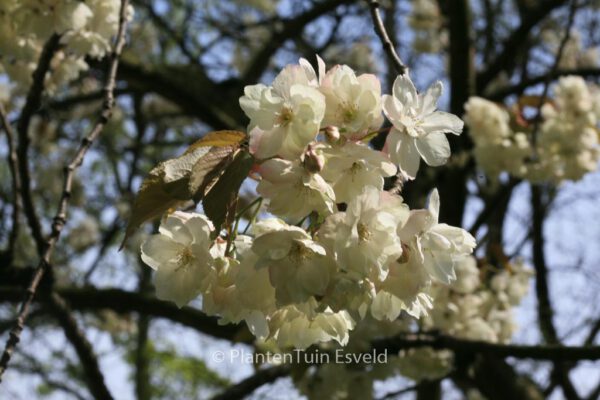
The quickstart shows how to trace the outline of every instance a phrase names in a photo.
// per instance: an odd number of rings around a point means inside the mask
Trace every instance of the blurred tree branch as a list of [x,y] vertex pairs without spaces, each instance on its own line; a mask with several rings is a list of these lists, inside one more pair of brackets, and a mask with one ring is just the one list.
[[[52,255],[66,221],[66,214],[69,204],[75,171],[81,165],[86,154],[95,139],[99,136],[112,114],[114,103],[113,91],[116,83],[116,77],[119,58],[124,47],[127,22],[126,17],[128,5],[128,0],[121,0],[119,25],[113,50],[110,55],[110,61],[104,90],[105,92],[104,102],[99,118],[88,135],[82,141],[81,145],[72,160],[65,168],[65,174],[63,191],[52,226],[52,231],[48,239],[44,240],[40,222],[36,214],[31,196],[27,153],[29,141],[28,136],[28,131],[30,119],[39,106],[44,84],[45,75],[49,67],[50,61],[59,44],[59,37],[55,35],[46,43],[34,75],[33,83],[30,90],[17,127],[19,134],[19,148],[17,154],[20,168],[19,173],[22,180],[22,198],[24,206],[37,247],[40,259],[20,306],[16,324],[11,331],[0,360],[0,380],[9,363],[12,353],[19,342],[21,333],[24,328],[29,309],[41,281],[45,273],[52,273],[51,262]],[[92,363],[95,357],[91,354],[87,354],[85,339],[78,336],[76,326],[66,325],[70,330],[66,332],[69,339],[73,341],[79,354]],[[92,392],[96,393],[102,398],[111,398],[101,390],[100,385],[92,384]],[[97,382],[97,377],[90,377],[90,382]],[[59,302],[54,302],[63,312],[66,308],[60,307]],[[93,374],[93,367],[86,370]],[[64,321],[69,322],[64,314]]]

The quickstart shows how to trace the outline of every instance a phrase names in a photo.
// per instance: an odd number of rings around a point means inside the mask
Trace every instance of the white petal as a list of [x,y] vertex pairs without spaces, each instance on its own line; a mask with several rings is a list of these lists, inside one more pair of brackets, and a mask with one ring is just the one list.
[[400,142],[399,149],[399,153],[400,161],[399,165],[400,169],[403,173],[408,179],[414,179],[416,176],[419,168],[420,160],[420,156],[417,150],[414,138],[408,136],[403,134]]
[[438,100],[443,90],[443,86],[441,81],[437,81],[432,85],[428,88],[425,94],[421,96],[421,115],[428,115],[434,112],[437,106]]
[[212,224],[205,215],[199,214],[195,214],[185,223],[191,233],[194,239],[194,243],[204,245],[208,248],[210,243],[210,237],[211,233],[214,228]]
[[156,270],[162,265],[176,261],[179,255],[183,251],[183,246],[175,242],[167,236],[157,234],[149,237],[141,246],[141,257],[143,262],[152,268]]
[[405,75],[399,75],[394,82],[393,87],[393,96],[399,100],[404,106],[408,106],[410,107],[417,106],[418,98],[417,92],[415,87],[413,83],[406,73]]
[[[394,125],[399,124],[402,117],[403,106],[395,97],[387,95],[383,95],[383,110],[386,116]],[[402,129],[402,124],[398,126]]]
[[440,111],[436,111],[431,114],[425,116],[421,127],[427,133],[452,133],[458,135],[462,132],[464,124],[462,120],[455,115],[450,113]]
[[434,223],[437,223],[439,215],[440,204],[440,200],[439,193],[437,189],[438,188],[434,188],[429,195],[427,207],[429,211],[433,217],[434,221]]
[[192,214],[178,211],[167,216],[165,220],[164,219],[159,227],[160,234],[170,238],[174,241],[183,245],[188,245],[192,243],[193,237],[190,231],[185,225],[185,223]]
[[178,307],[182,307],[198,295],[202,284],[203,270],[199,265],[193,264],[184,266],[180,266],[176,264],[172,264],[158,268],[154,281],[156,289],[156,294],[159,299],[175,302]]
[[264,340],[269,336],[269,331],[268,322],[264,314],[260,312],[255,310],[250,313],[245,319],[247,325],[250,331],[255,335],[258,340]]
[[257,128],[250,131],[250,148],[257,159],[264,159],[275,156],[283,144],[285,137],[285,130],[279,126],[268,131],[263,131]]
[[418,152],[427,164],[431,166],[439,166],[445,164],[450,156],[450,147],[446,136],[442,133],[432,133],[423,137],[417,138],[415,142]]
[[326,73],[326,67],[325,63],[322,58],[318,55],[316,55],[318,67],[318,75],[319,73],[318,80],[319,84],[321,84],[322,80]]
[[426,252],[425,261],[425,267],[432,277],[445,284],[449,284],[457,278],[454,271],[452,257],[449,252]]

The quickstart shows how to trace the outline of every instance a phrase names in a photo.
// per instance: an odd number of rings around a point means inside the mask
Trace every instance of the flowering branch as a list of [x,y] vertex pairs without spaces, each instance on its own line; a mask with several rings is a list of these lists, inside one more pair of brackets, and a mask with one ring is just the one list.
[[438,350],[447,349],[464,354],[477,353],[504,358],[508,357],[523,358],[544,361],[565,361],[600,360],[600,346],[525,345],[491,343],[486,341],[462,339],[442,334],[429,333],[421,334],[403,334],[390,338],[380,339],[373,342],[373,348],[379,352],[387,351],[392,354],[409,349],[423,347],[431,347]]
[[380,5],[379,1],[375,0],[367,0],[370,10],[375,30],[379,38],[386,53],[395,66],[398,74],[403,75],[408,72],[408,68],[402,61],[397,53],[385,27],[379,11]]
[[[26,291],[24,299],[20,307],[16,324],[11,331],[3,353],[0,359],[0,380],[20,339],[30,307],[38,287],[46,271],[50,269],[51,258],[55,247],[66,221],[66,214],[70,200],[74,174],[77,168],[81,165],[86,154],[94,141],[100,134],[111,116],[114,103],[113,91],[116,84],[116,76],[119,59],[125,43],[126,19],[128,0],[122,0],[119,21],[119,26],[113,51],[110,56],[110,63],[106,79],[104,103],[98,120],[87,137],[82,140],[81,146],[72,160],[65,169],[65,176],[63,190],[58,209],[53,221],[51,234],[46,241],[40,240],[43,236],[38,220],[34,218],[35,214],[29,191],[27,159],[27,145],[28,115],[38,108],[39,100],[39,94],[32,90],[22,114],[18,127],[20,138],[19,162],[24,191],[23,198],[26,213],[31,223],[37,220],[32,230],[41,256],[34,275]],[[49,64],[51,57],[46,55],[58,46],[58,36],[48,42],[42,54],[41,61],[34,75],[34,82],[32,89],[44,84],[42,79],[38,84],[39,76],[44,76],[48,68],[45,63]]]

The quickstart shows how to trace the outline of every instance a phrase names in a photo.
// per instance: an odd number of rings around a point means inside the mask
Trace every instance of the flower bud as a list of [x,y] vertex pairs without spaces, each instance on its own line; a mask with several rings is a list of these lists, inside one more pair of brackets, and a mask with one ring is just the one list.
[[335,126],[326,126],[324,130],[324,134],[326,139],[328,143],[333,143],[337,142],[340,138],[340,134],[339,129]]
[[317,153],[311,144],[309,144],[306,151],[303,156],[303,163],[304,167],[308,172],[313,173],[317,173],[321,171],[324,167],[325,159],[323,155]]

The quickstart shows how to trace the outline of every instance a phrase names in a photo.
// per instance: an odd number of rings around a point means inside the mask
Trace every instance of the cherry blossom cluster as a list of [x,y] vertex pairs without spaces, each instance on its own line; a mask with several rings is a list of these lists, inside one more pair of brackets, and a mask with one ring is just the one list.
[[551,100],[543,105],[541,111],[542,121],[538,124],[526,122],[521,116],[519,111],[512,113],[497,104],[478,97],[471,97],[465,106],[466,113],[464,117],[475,145],[474,155],[478,165],[492,178],[497,177],[500,172],[505,171],[514,176],[524,178],[534,182],[547,181],[558,183],[564,180],[580,180],[586,173],[596,170],[600,157],[599,138],[600,104],[600,89],[584,81],[581,77],[567,76],[560,79],[552,88],[553,95]]
[[[454,265],[472,252],[476,241],[467,231],[438,222],[440,198],[436,189],[430,194],[427,209],[410,210],[399,195],[383,191],[384,178],[399,174],[401,179],[415,179],[421,159],[431,166],[443,165],[451,154],[445,133],[461,134],[463,123],[455,116],[435,109],[442,90],[440,82],[419,94],[408,76],[399,76],[394,83],[392,95],[382,95],[378,79],[371,74],[357,75],[348,66],[338,65],[326,71],[324,63],[320,58],[318,72],[303,58],[299,64],[286,66],[270,85],[259,84],[246,87],[239,103],[249,118],[250,151],[256,160],[256,171],[260,177],[256,190],[267,202],[267,210],[272,216],[254,223],[250,236],[238,234],[234,240],[210,239],[215,236],[211,222],[202,214],[178,212],[168,215],[161,224],[159,234],[151,236],[142,246],[142,260],[156,270],[156,296],[184,305],[201,294],[203,309],[208,315],[218,315],[223,323],[244,321],[259,340],[276,343],[279,348],[305,348],[315,343],[335,341],[345,346],[356,323],[368,316],[377,320],[396,320],[402,311],[419,318],[433,305],[427,290],[433,280],[448,284],[455,278]],[[375,151],[367,143],[380,129],[384,120],[382,111],[391,123],[384,151]]]
[[[597,46],[586,47],[579,31],[575,28],[571,28],[569,36],[562,50],[561,57],[558,64],[558,68],[563,69],[590,68],[597,67],[600,62],[600,48]],[[557,25],[557,21],[550,20],[542,29],[541,36],[544,45],[552,54],[557,55],[560,48],[561,41],[563,40],[563,35],[559,34],[559,29]]]
[[[432,331],[467,339],[483,340],[495,343],[508,343],[516,329],[514,310],[527,294],[532,273],[520,260],[508,264],[501,270],[469,255],[456,264],[456,280],[449,285],[433,283],[427,292],[434,298],[433,307],[429,314],[418,321],[419,330]],[[314,370],[309,370],[295,377],[296,385],[302,393],[310,399],[327,398],[347,398],[352,394],[361,393],[366,400],[372,398],[374,381],[393,377],[399,373],[405,377],[417,381],[440,379],[451,372],[453,367],[453,353],[448,350],[437,350],[427,347],[422,347],[403,351],[388,358],[387,362],[380,364],[376,363],[361,367],[331,363]],[[351,352],[369,352],[371,340],[381,337],[388,337],[415,330],[408,319],[402,318],[392,321],[379,321],[366,318],[357,325],[348,345],[345,350]]]
[[[112,37],[117,33],[121,0],[88,0],[84,2],[77,0],[0,0],[0,74],[5,73],[16,86],[11,89],[20,94],[30,86],[32,74],[37,65],[43,46],[52,35],[60,35],[60,48],[55,54],[51,62],[51,72],[47,75],[46,90],[53,91],[62,85],[77,78],[81,72],[88,68],[85,57],[101,58],[110,50]],[[129,17],[133,16],[133,8],[129,9]]]
[[[497,271],[493,266],[485,264],[478,267],[475,258],[469,256],[456,265],[457,280],[446,286],[434,284],[431,293],[435,300],[431,313],[420,321],[422,328],[429,331],[433,330],[456,337],[474,340],[480,340],[496,343],[509,343],[517,327],[514,321],[514,308],[520,304],[528,291],[532,270],[526,267],[520,260],[507,264],[504,269]],[[446,350],[438,351],[428,348],[408,350],[400,354],[399,361],[401,374],[418,381],[426,379],[436,379],[444,376],[452,370],[452,352]]]
[[411,9],[408,20],[409,25],[413,30],[414,36],[412,42],[412,46],[415,51],[422,53],[439,53],[447,45],[448,39],[448,35],[447,30],[443,28],[443,18],[437,1],[433,0],[413,0],[411,3]]

